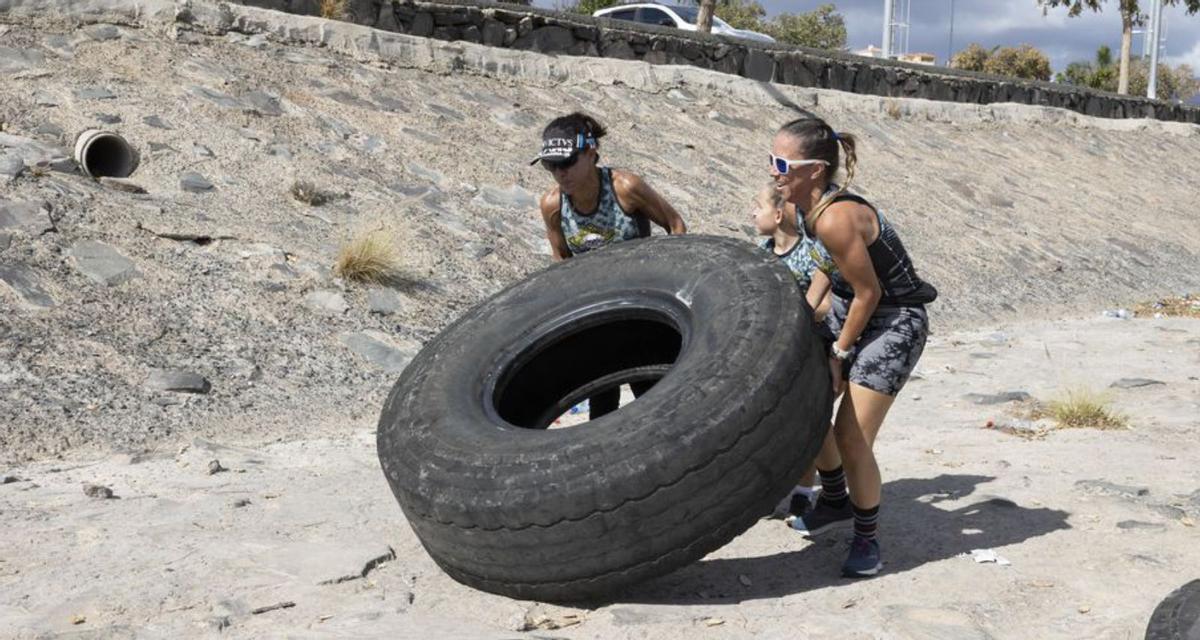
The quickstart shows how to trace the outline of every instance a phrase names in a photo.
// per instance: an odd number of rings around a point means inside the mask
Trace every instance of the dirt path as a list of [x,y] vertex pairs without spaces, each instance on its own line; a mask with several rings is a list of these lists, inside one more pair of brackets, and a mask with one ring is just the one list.
[[[461,587],[438,570],[410,531],[379,473],[369,416],[363,416],[345,439],[284,442],[244,448],[197,440],[181,451],[40,463],[4,471],[17,479],[0,487],[0,628],[21,639],[68,632],[73,637],[264,637],[294,633],[305,637],[498,638],[528,637],[583,638],[718,638],[819,636],[845,638],[1141,638],[1152,609],[1169,591],[1198,576],[1197,522],[1200,518],[1200,441],[1200,321],[1090,319],[1011,326],[934,336],[916,379],[902,395],[879,443],[886,495],[883,513],[885,572],[874,580],[852,582],[836,577],[846,544],[836,537],[809,544],[776,521],[763,521],[730,545],[693,566],[639,587],[606,607],[575,609],[515,601]],[[984,427],[1011,424],[1014,403],[982,404],[996,394],[1022,391],[1044,401],[1073,386],[1110,390],[1114,406],[1130,418],[1128,431],[1058,430],[1026,437]],[[119,499],[89,499],[81,488],[86,482],[109,486]],[[967,552],[989,548],[1012,564],[975,563]],[[1117,379],[1139,379],[1144,386],[1108,389]],[[229,470],[209,475],[212,459]],[[253,613],[285,602],[294,606]]]

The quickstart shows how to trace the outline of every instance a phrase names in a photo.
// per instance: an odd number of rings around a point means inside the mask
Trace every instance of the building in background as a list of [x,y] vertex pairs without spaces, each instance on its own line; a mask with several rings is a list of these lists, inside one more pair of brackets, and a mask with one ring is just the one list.
[[936,64],[937,59],[935,54],[924,52],[910,52],[896,55],[896,59],[900,61],[932,66]]
[[[895,56],[896,60],[907,62],[932,66],[936,65],[937,59],[935,54],[924,52],[911,52],[907,53],[900,53]],[[874,58],[885,58],[883,49],[872,44],[863,49],[852,51],[856,55]]]
[[858,50],[851,52],[856,55],[875,58],[884,58],[883,48],[876,47],[872,44],[867,46],[865,49]]

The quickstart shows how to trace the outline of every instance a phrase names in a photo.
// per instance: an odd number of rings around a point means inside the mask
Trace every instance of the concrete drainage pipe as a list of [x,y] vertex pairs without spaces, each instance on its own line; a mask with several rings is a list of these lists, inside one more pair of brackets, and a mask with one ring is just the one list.
[[93,178],[108,177],[124,178],[130,176],[138,165],[138,154],[125,139],[115,133],[93,129],[82,132],[77,138],[74,150],[74,158],[86,175]]

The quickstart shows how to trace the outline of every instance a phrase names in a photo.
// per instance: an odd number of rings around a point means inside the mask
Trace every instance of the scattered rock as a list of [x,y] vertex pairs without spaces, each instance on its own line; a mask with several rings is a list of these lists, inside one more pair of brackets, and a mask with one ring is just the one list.
[[408,197],[418,197],[424,195],[430,191],[432,187],[426,185],[414,184],[409,184],[401,182],[397,182],[388,185],[388,189],[395,192]]
[[335,291],[321,290],[319,291],[314,291],[305,296],[304,302],[311,310],[340,315],[344,313],[348,310],[349,306],[341,293]]
[[68,152],[60,147],[30,138],[8,134],[0,132],[0,158],[14,153],[29,167],[43,165],[57,171],[69,172],[74,171],[74,162]]
[[386,335],[376,331],[365,331],[357,333],[345,334],[341,336],[341,341],[356,354],[389,373],[399,373],[404,369],[415,354],[417,349],[411,346],[405,349],[394,346]]
[[227,471],[228,469],[222,466],[219,460],[214,459],[209,462],[207,467],[207,471],[208,475],[214,475],[221,472]]
[[106,286],[113,286],[127,281],[140,275],[133,262],[108,245],[97,241],[83,240],[75,243],[69,254],[74,258],[76,267],[81,273],[93,281]]
[[87,36],[96,41],[103,41],[119,39],[122,35],[119,29],[114,25],[108,24],[94,24],[86,27],[82,30]]
[[1044,437],[1054,426],[1050,420],[1032,420],[1012,417],[1001,419],[995,422],[989,421],[988,427],[1007,434],[1032,439],[1039,439]]
[[35,49],[20,49],[8,47],[0,47],[0,74],[12,74],[43,66],[45,61],[44,54]]
[[15,476],[7,475],[2,475],[0,478],[0,485],[4,485],[18,482],[21,480]]
[[256,49],[260,49],[266,46],[268,42],[265,34],[258,33],[250,36],[244,40],[241,44],[250,48]]
[[467,254],[472,256],[476,259],[482,259],[494,253],[495,248],[492,246],[480,243],[468,242],[462,246],[462,250]]
[[105,87],[97,86],[91,86],[78,89],[73,94],[76,99],[81,100],[108,100],[115,99],[117,96]]
[[216,156],[211,149],[204,145],[197,143],[193,143],[192,151],[194,156],[200,158],[213,158]]
[[708,118],[724,125],[749,131],[754,131],[757,127],[757,123],[747,119],[728,116],[715,110],[710,110],[707,115]]
[[434,103],[428,103],[427,106],[430,110],[439,115],[460,122],[466,121],[466,118],[463,114],[456,110],[445,106]]
[[106,486],[94,484],[83,484],[83,493],[88,497],[96,499],[111,499],[115,497],[114,492]]
[[40,135],[55,137],[63,136],[64,131],[61,127],[55,124],[46,122],[39,125],[35,128],[34,132]]
[[241,127],[237,129],[237,133],[244,138],[256,142],[261,142],[262,138],[261,134],[254,130],[246,127]]
[[438,171],[413,162],[408,164],[407,168],[410,172],[432,184],[437,185],[444,183],[446,180],[445,175]]
[[278,98],[270,95],[261,90],[254,90],[242,96],[242,100],[247,106],[247,110],[266,116],[280,116],[283,112]]
[[162,120],[161,116],[155,115],[151,115],[149,116],[143,117],[142,121],[147,125],[155,128],[168,130],[175,129],[170,124]]
[[398,293],[393,290],[385,288],[373,288],[367,291],[367,300],[370,312],[383,315],[388,315],[400,312],[403,308],[403,304],[401,298]]
[[202,394],[207,394],[211,389],[211,385],[208,380],[196,373],[184,370],[158,369],[151,369],[146,382],[147,387],[152,390]]
[[44,201],[24,201],[14,202],[0,199],[0,229],[14,230],[36,235],[40,235],[44,233],[55,229],[50,217],[50,205]]
[[326,97],[342,104],[365,109],[375,110],[374,104],[355,95],[343,90],[337,90],[325,94]]
[[102,185],[120,191],[137,194],[143,194],[148,193],[146,189],[140,185],[126,178],[118,178],[107,176],[102,176],[97,181]]
[[0,251],[7,250],[11,245],[11,241],[12,235],[6,232],[0,232]]
[[401,112],[406,113],[410,111],[403,102],[393,97],[388,96],[376,93],[371,96],[372,100],[382,109],[389,112]]
[[235,500],[232,504],[233,508],[241,508],[247,506],[251,504],[251,500],[244,498]]
[[243,104],[232,96],[201,86],[192,86],[189,90],[192,94],[203,98],[221,107],[228,108],[240,108]]
[[317,117],[317,124],[333,133],[343,140],[347,139],[356,132],[355,128],[349,124],[338,119],[322,115]]
[[35,274],[29,269],[23,265],[14,263],[0,263],[0,282],[6,285],[13,292],[26,308],[34,310],[47,309],[55,305],[54,301],[42,287]]
[[1026,391],[1011,391],[995,394],[985,394],[969,393],[962,396],[967,400],[978,405],[992,405],[1010,402],[1021,402],[1033,399]]
[[74,45],[68,36],[60,34],[53,34],[45,37],[44,42],[44,46],[53,53],[64,59],[74,59]]
[[1166,526],[1161,523],[1154,523],[1131,520],[1125,520],[1117,523],[1117,528],[1124,530],[1151,530],[1158,531],[1165,530]]
[[1149,496],[1150,492],[1149,488],[1115,484],[1102,480],[1080,480],[1075,483],[1075,487],[1097,494],[1113,496],[1136,500],[1136,499]]
[[488,185],[483,187],[473,200],[474,204],[503,208],[526,210],[531,210],[536,207],[537,200],[534,194],[516,185],[506,188],[501,188]]
[[113,114],[95,113],[93,115],[101,124],[118,124],[122,122],[122,118],[118,115]]
[[196,193],[201,193],[213,190],[215,186],[201,174],[194,172],[186,172],[181,175],[180,182],[181,188],[185,191]]
[[1130,389],[1156,385],[1164,385],[1164,382],[1157,380],[1145,378],[1122,378],[1113,382],[1109,388]]
[[18,154],[11,152],[0,152],[0,178],[3,178],[5,182],[10,182],[16,179],[25,169],[25,162]]

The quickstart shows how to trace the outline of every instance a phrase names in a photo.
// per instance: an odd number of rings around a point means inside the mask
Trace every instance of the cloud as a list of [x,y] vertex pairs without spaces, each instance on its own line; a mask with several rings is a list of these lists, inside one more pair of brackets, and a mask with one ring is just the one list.
[[1188,64],[1194,70],[1200,71],[1200,42],[1194,42],[1190,50],[1179,55],[1167,56],[1161,60],[1172,66],[1176,66],[1182,64]]

